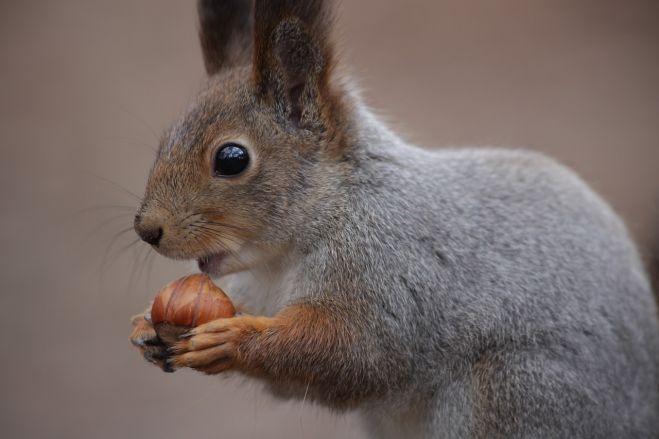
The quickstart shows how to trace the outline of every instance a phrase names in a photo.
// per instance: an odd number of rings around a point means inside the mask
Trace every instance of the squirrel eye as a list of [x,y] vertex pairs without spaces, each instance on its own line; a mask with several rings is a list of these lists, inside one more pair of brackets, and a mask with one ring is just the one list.
[[246,148],[236,143],[227,143],[219,148],[215,154],[213,168],[215,176],[235,176],[243,172],[247,167],[249,163],[249,155]]

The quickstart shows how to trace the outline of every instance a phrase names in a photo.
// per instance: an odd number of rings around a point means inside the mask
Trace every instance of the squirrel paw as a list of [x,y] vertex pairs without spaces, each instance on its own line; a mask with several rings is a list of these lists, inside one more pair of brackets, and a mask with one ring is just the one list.
[[240,356],[240,346],[249,338],[256,333],[262,331],[269,326],[272,319],[264,317],[242,316],[230,318],[221,318],[199,326],[182,336],[180,341],[167,351],[172,355],[165,363],[173,369],[184,367],[189,367],[207,374],[217,374],[232,368],[240,368],[243,359]]
[[158,366],[165,372],[172,372],[175,370],[167,363],[168,355],[167,348],[158,337],[150,321],[150,317],[148,312],[132,317],[131,322],[133,329],[130,338],[131,343],[138,348],[147,361]]

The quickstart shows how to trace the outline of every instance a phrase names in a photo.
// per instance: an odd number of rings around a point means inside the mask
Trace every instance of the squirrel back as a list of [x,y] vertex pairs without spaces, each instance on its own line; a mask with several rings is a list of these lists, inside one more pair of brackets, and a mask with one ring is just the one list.
[[338,69],[331,40],[331,10],[322,0],[243,1],[199,1],[201,39],[209,81],[194,104],[163,138],[135,224],[138,234],[168,258],[197,259],[201,269],[222,281],[244,315],[195,330],[190,341],[182,341],[166,364],[173,367],[190,366],[211,374],[234,369],[265,382],[277,396],[311,399],[335,409],[354,409],[360,413],[373,437],[654,437],[659,431],[659,330],[656,307],[645,271],[622,221],[577,176],[553,160],[536,153],[499,149],[423,150],[405,143],[373,117]]

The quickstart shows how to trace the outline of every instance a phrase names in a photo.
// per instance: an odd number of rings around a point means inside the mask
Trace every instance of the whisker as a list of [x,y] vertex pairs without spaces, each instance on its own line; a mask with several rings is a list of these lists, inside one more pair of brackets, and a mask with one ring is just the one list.
[[[236,252],[227,247],[220,239],[227,239],[227,234],[220,234],[215,230],[206,228],[202,228],[197,230],[200,233],[194,235],[199,236],[212,240],[214,245],[220,247],[222,251],[224,251],[236,259],[253,277],[263,289],[267,290],[267,283],[255,272],[253,268],[249,268],[249,264]],[[240,242],[236,242],[238,245],[243,244]]]
[[104,262],[108,255],[108,254],[114,245],[117,239],[129,232],[133,230],[133,227],[128,227],[126,228],[121,230],[116,233],[111,239],[105,251],[102,259]]
[[133,228],[129,227],[118,232],[114,235],[105,251],[101,260],[100,270],[101,272],[101,280],[102,280],[106,271],[109,267],[113,265],[117,258],[127,249],[139,242],[140,238],[136,239],[129,244],[121,248],[118,252],[114,254],[113,261],[108,264],[108,259],[115,244],[118,239],[133,230]]
[[147,129],[154,138],[157,143],[160,142],[160,137],[149,123],[147,123],[146,119],[145,119],[126,107],[121,106],[123,107],[121,109],[141,123],[142,123],[143,126],[147,128]]
[[306,401],[309,388],[310,384],[310,379],[307,383],[302,401],[300,405],[300,414],[299,416],[300,428],[304,437],[304,429],[302,421],[302,413],[301,413],[304,408]]
[[[141,251],[145,247],[137,246],[135,251],[133,253],[134,259],[128,280],[127,287],[127,292],[130,292],[133,288],[133,283],[136,274],[139,267],[139,262],[141,255]],[[135,280],[135,281],[137,285],[137,280]]]
[[248,229],[230,224],[206,219],[201,219],[197,222],[225,227],[235,229],[241,231],[248,231]]
[[92,172],[88,170],[82,171],[104,182],[109,184],[115,188],[129,195],[134,198],[140,202],[142,201],[142,198],[120,184],[107,178],[103,177]]
[[111,142],[119,141],[120,142],[125,142],[127,146],[137,146],[141,147],[146,148],[151,151],[157,153],[158,149],[153,145],[145,142],[139,139],[126,136],[105,136],[101,139]]
[[247,232],[247,229],[239,229],[230,227],[230,225],[226,225],[222,223],[203,221],[197,221],[189,226],[197,227],[206,228],[222,234],[227,234],[231,236],[243,238],[238,232]]
[[197,223],[193,224],[192,224],[188,227],[192,227],[194,228],[207,230],[219,233],[221,232],[221,229],[211,227],[210,225],[201,225]]
[[243,244],[239,241],[235,240],[232,241],[232,237],[226,234],[222,234],[218,233],[218,231],[211,229],[197,226],[197,230],[201,236],[212,240],[214,244],[221,246],[223,251],[226,251],[232,254],[237,256],[234,251],[227,247],[221,240],[228,240],[238,245]]
[[153,263],[155,262],[156,258],[156,252],[152,249],[154,248],[149,247],[149,250],[147,254],[147,264],[146,281],[146,285],[147,289],[149,289],[151,285],[151,278],[153,267]]
[[189,225],[189,227],[192,228],[199,230],[206,230],[213,233],[216,236],[220,237],[229,236],[234,236],[229,233],[225,231],[224,232],[221,228],[213,227],[209,225],[201,225],[197,223]]
[[122,247],[114,254],[112,261],[108,263],[105,258],[101,264],[99,281],[101,286],[102,286],[107,272],[122,255],[142,239],[138,238]]
[[197,225],[189,225],[198,230],[204,230],[211,234],[215,238],[219,240],[225,240],[237,245],[240,246],[244,244],[244,241],[237,237],[230,234],[217,229],[214,229],[209,227]]
[[139,264],[140,266],[139,270],[137,274],[137,280],[139,283],[139,279],[142,278],[145,273],[145,268],[146,270],[148,260],[152,250],[152,247],[147,245],[146,247],[146,251],[145,251],[141,261]]
[[108,210],[112,209],[119,210],[134,211],[136,207],[127,205],[98,205],[96,206],[91,206],[77,210],[72,214],[79,215],[96,211],[103,210]]
[[[149,259],[153,252],[153,248],[149,244],[144,246],[140,247],[135,261],[135,265],[131,272],[129,283],[129,290],[137,288],[140,284],[140,280],[143,276],[147,267],[147,263]],[[149,289],[148,276],[147,278],[146,289]],[[132,280],[134,280],[134,288],[131,288]],[[145,251],[140,251],[145,248]]]
[[179,221],[180,224],[182,224],[188,219],[195,215],[202,215],[201,213],[197,212],[192,212],[187,216]]
[[[187,217],[184,220],[194,215],[219,215],[220,217],[221,213],[215,210],[211,209],[200,209],[202,210],[197,210],[193,212]],[[227,227],[233,228],[245,231],[248,229],[231,224],[223,223],[210,218],[205,217],[199,220],[200,221],[207,222],[217,224],[221,224]]]
[[99,224],[86,234],[81,241],[81,243],[83,246],[88,243],[89,240],[101,231],[107,226],[119,219],[123,219],[126,218],[126,214],[120,214],[106,219]]
[[115,263],[118,257],[119,257],[128,250],[132,247],[137,244],[141,241],[141,238],[137,238],[133,241],[132,241],[128,244],[122,247],[115,253],[113,261],[110,264],[110,266],[114,264],[114,261]]
[[[63,225],[69,224],[74,221],[77,223],[81,223],[92,219],[96,220],[96,217],[105,217],[109,211],[109,213],[116,213],[116,218],[121,216],[130,217],[133,215],[134,209],[133,207],[115,205],[117,206],[106,206],[93,206],[76,210],[72,212],[67,212],[53,219]],[[100,215],[94,215],[97,211]]]

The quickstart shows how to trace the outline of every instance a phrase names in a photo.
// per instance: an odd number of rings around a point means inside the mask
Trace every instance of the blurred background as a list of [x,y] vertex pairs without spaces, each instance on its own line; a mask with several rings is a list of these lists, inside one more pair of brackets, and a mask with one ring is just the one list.
[[[0,339],[3,351],[0,367],[0,436],[6,438],[226,437],[233,438],[361,438],[357,420],[299,402],[275,402],[256,385],[236,378],[208,377],[185,371],[167,375],[146,364],[128,342],[130,316],[143,310],[158,288],[195,267],[164,260],[139,243],[130,228],[160,134],[189,102],[205,77],[196,33],[195,2],[172,0],[51,0],[16,2],[0,1]],[[659,240],[659,2],[652,0],[497,0],[344,1],[339,5],[338,24],[344,58],[363,89],[367,102],[407,139],[427,147],[486,145],[525,147],[544,151],[574,168],[623,215],[645,258],[650,258]]]

